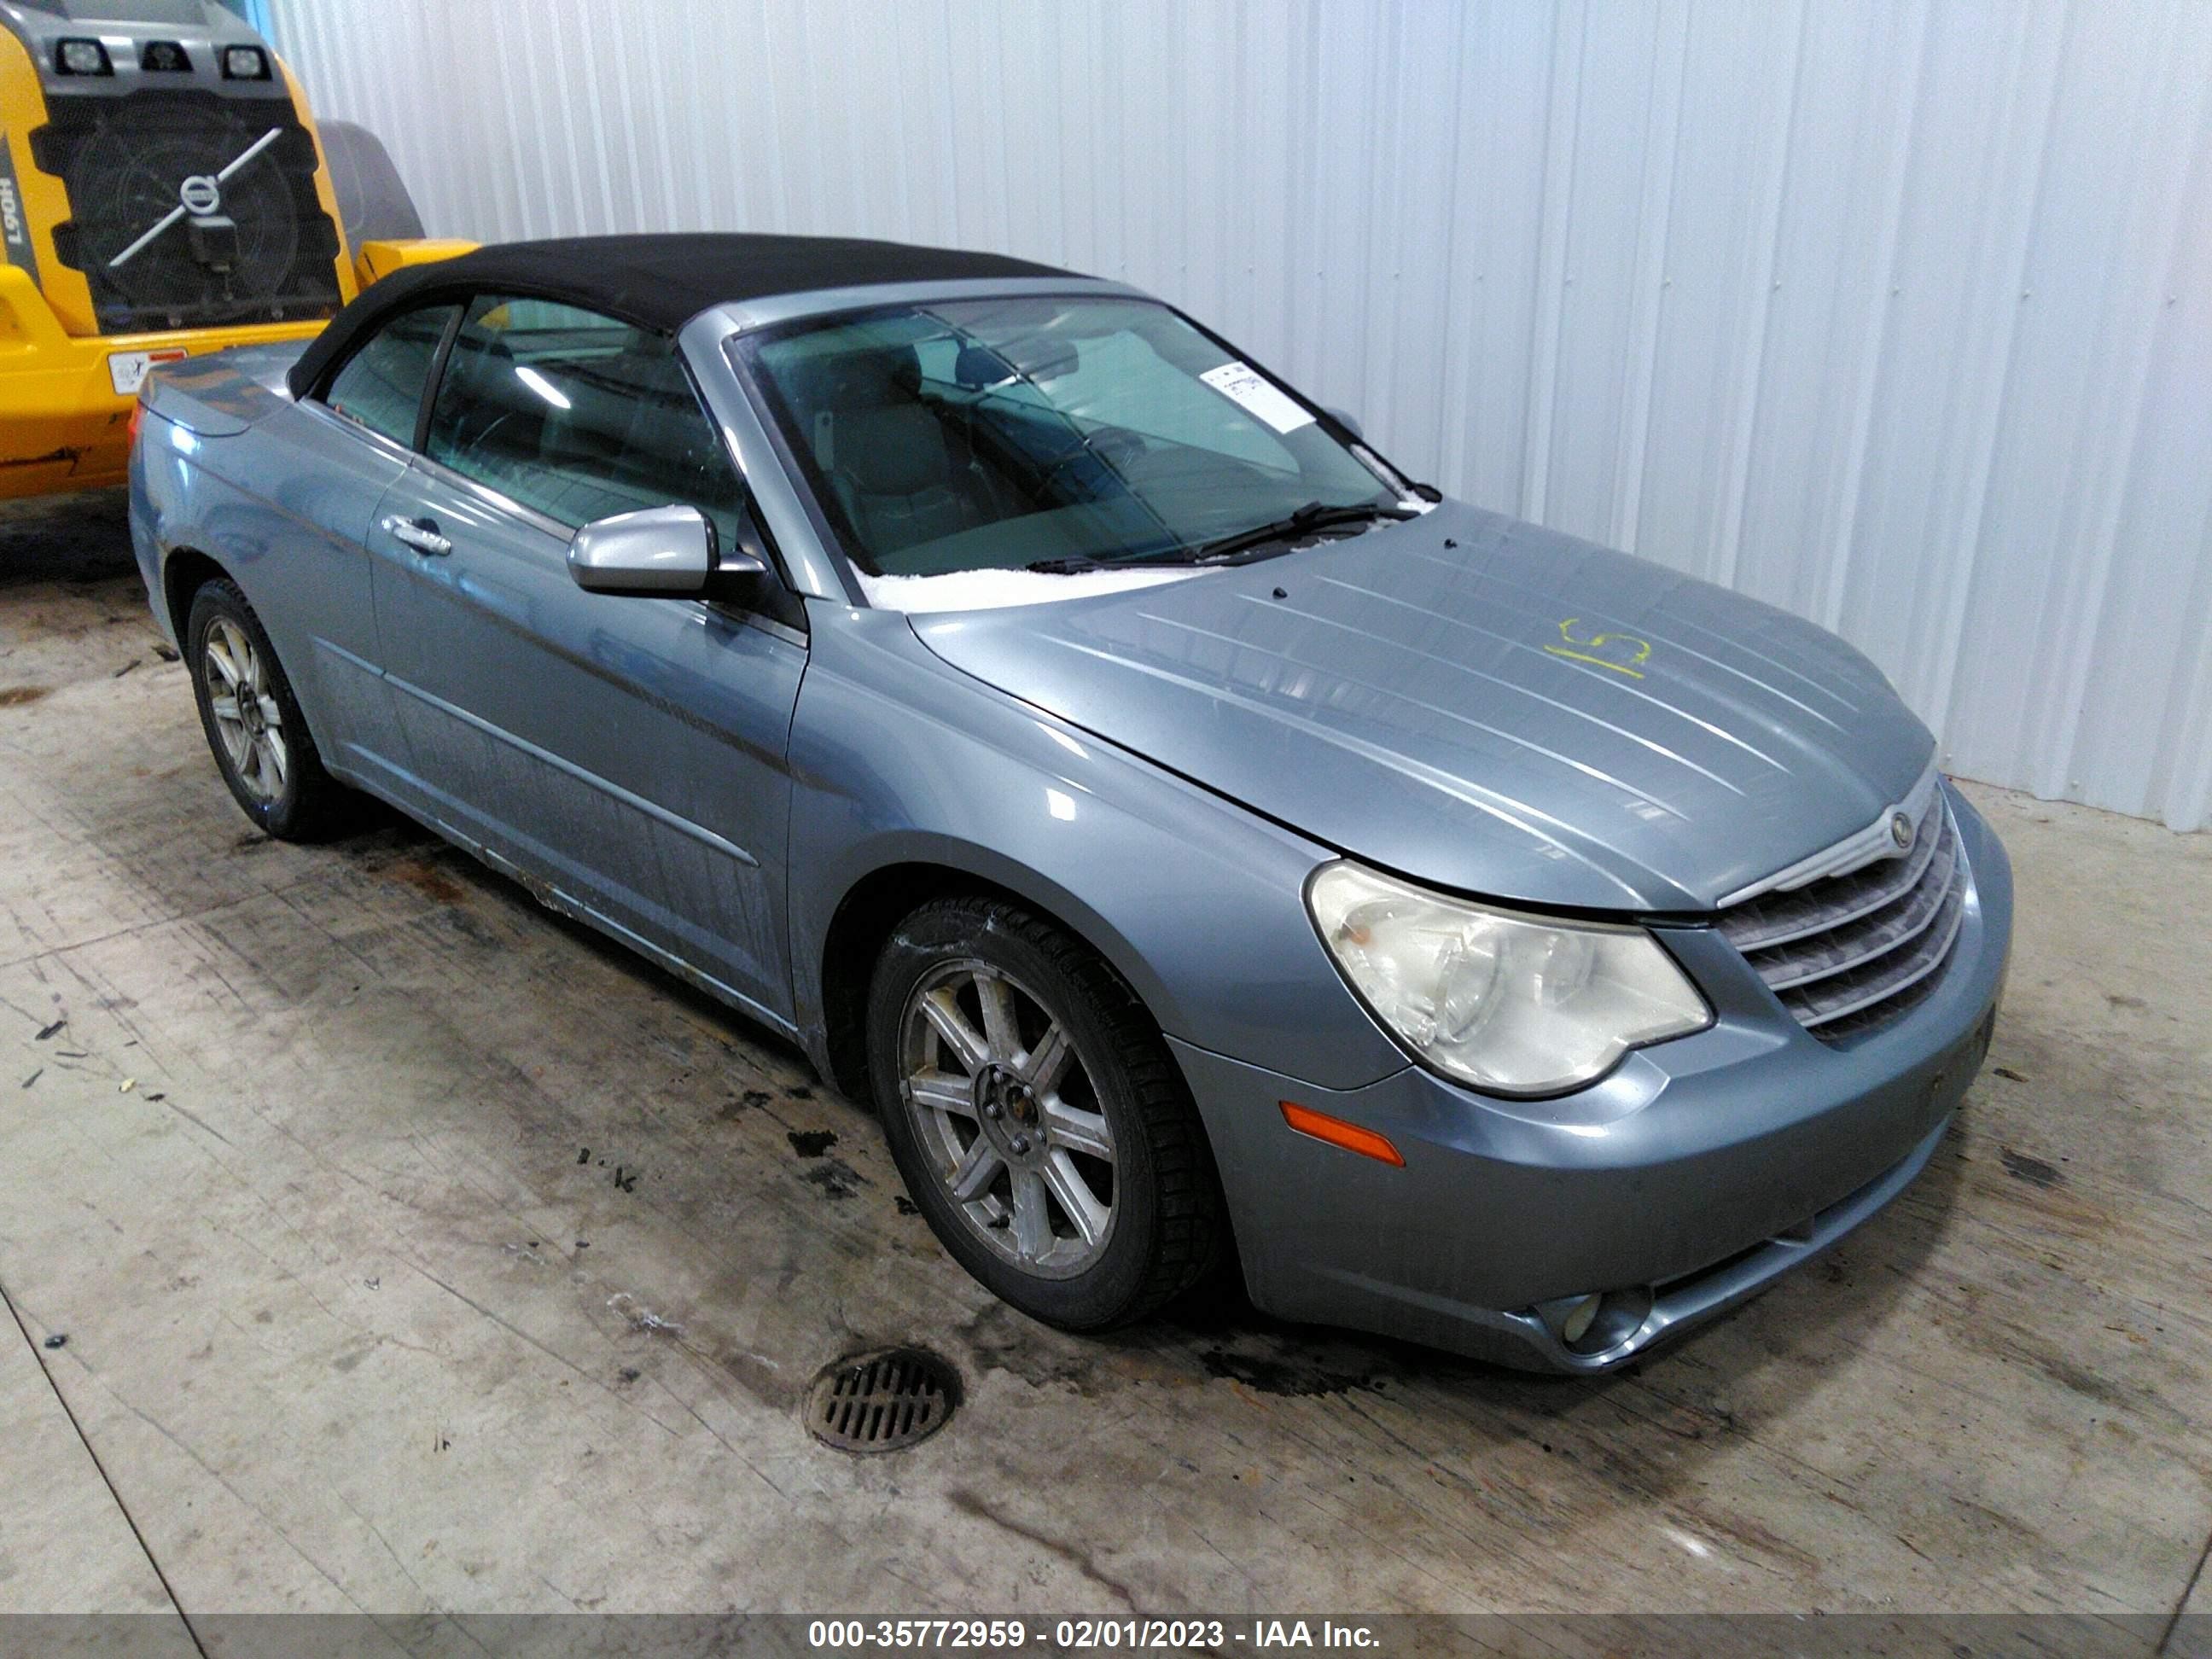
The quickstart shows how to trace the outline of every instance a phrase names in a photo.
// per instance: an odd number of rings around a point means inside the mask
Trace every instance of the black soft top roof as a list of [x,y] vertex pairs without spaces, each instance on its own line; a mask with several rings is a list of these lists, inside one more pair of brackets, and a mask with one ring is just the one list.
[[715,304],[827,289],[932,281],[1074,276],[1063,270],[1006,256],[859,239],[750,234],[668,234],[576,238],[487,246],[453,259],[407,268],[374,284],[336,315],[299,358],[287,377],[295,392],[302,395],[381,318],[417,301],[451,293],[495,290],[563,301],[665,333]]

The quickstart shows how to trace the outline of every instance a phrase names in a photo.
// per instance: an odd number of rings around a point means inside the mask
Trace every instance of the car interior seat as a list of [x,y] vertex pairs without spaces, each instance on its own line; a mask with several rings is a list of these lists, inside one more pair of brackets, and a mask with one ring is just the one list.
[[811,434],[817,457],[850,525],[868,551],[881,554],[951,536],[1004,517],[1006,511],[988,478],[976,465],[966,439],[921,392],[921,366],[912,346],[850,355],[834,366],[812,389],[821,399],[811,413]]

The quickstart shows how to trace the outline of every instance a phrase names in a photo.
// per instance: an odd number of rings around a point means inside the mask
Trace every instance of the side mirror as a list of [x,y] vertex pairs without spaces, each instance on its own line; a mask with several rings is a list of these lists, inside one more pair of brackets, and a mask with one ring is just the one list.
[[1363,428],[1358,420],[1348,411],[1334,406],[1323,406],[1324,411],[1345,430],[1352,439],[1358,440],[1364,437]]
[[666,506],[613,515],[588,523],[574,534],[567,559],[572,579],[584,590],[604,594],[664,596],[704,593],[715,577],[757,575],[765,571],[758,558],[734,549],[717,562],[714,526],[698,509],[686,506]]

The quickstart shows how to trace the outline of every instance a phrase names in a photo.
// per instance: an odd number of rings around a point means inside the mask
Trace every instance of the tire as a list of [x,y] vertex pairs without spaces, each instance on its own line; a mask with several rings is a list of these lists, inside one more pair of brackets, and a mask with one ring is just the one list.
[[[215,579],[197,589],[187,615],[185,653],[205,736],[225,783],[249,818],[272,837],[293,841],[319,841],[349,828],[358,815],[359,798],[333,780],[325,769],[294,692],[261,623],[238,588],[228,580]],[[259,688],[259,697],[244,701],[232,695],[233,674]]]
[[[925,903],[895,928],[874,966],[866,1022],[871,1084],[889,1144],[911,1198],[949,1253],[987,1288],[1029,1316],[1068,1330],[1098,1331],[1141,1318],[1200,1281],[1218,1262],[1225,1231],[1217,1175],[1201,1123],[1157,1026],[1127,984],[1088,947],[1014,903],[976,896]],[[941,1023],[949,1006],[967,1029],[957,1044]],[[1091,1202],[1081,1221],[1084,1200],[1067,1182],[1079,1179]],[[1055,1028],[1071,1042],[1060,1050],[1045,1039]]]

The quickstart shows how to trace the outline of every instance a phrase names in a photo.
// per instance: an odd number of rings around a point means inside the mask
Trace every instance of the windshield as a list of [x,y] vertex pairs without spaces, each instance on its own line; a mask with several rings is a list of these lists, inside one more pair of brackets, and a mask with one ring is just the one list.
[[1066,568],[1190,561],[1282,539],[1253,533],[1279,525],[1285,536],[1402,512],[1403,487],[1378,459],[1333,436],[1307,408],[1163,304],[1127,297],[993,298],[893,307],[808,324],[738,342],[825,514],[858,565],[873,575],[931,575],[986,569]]

